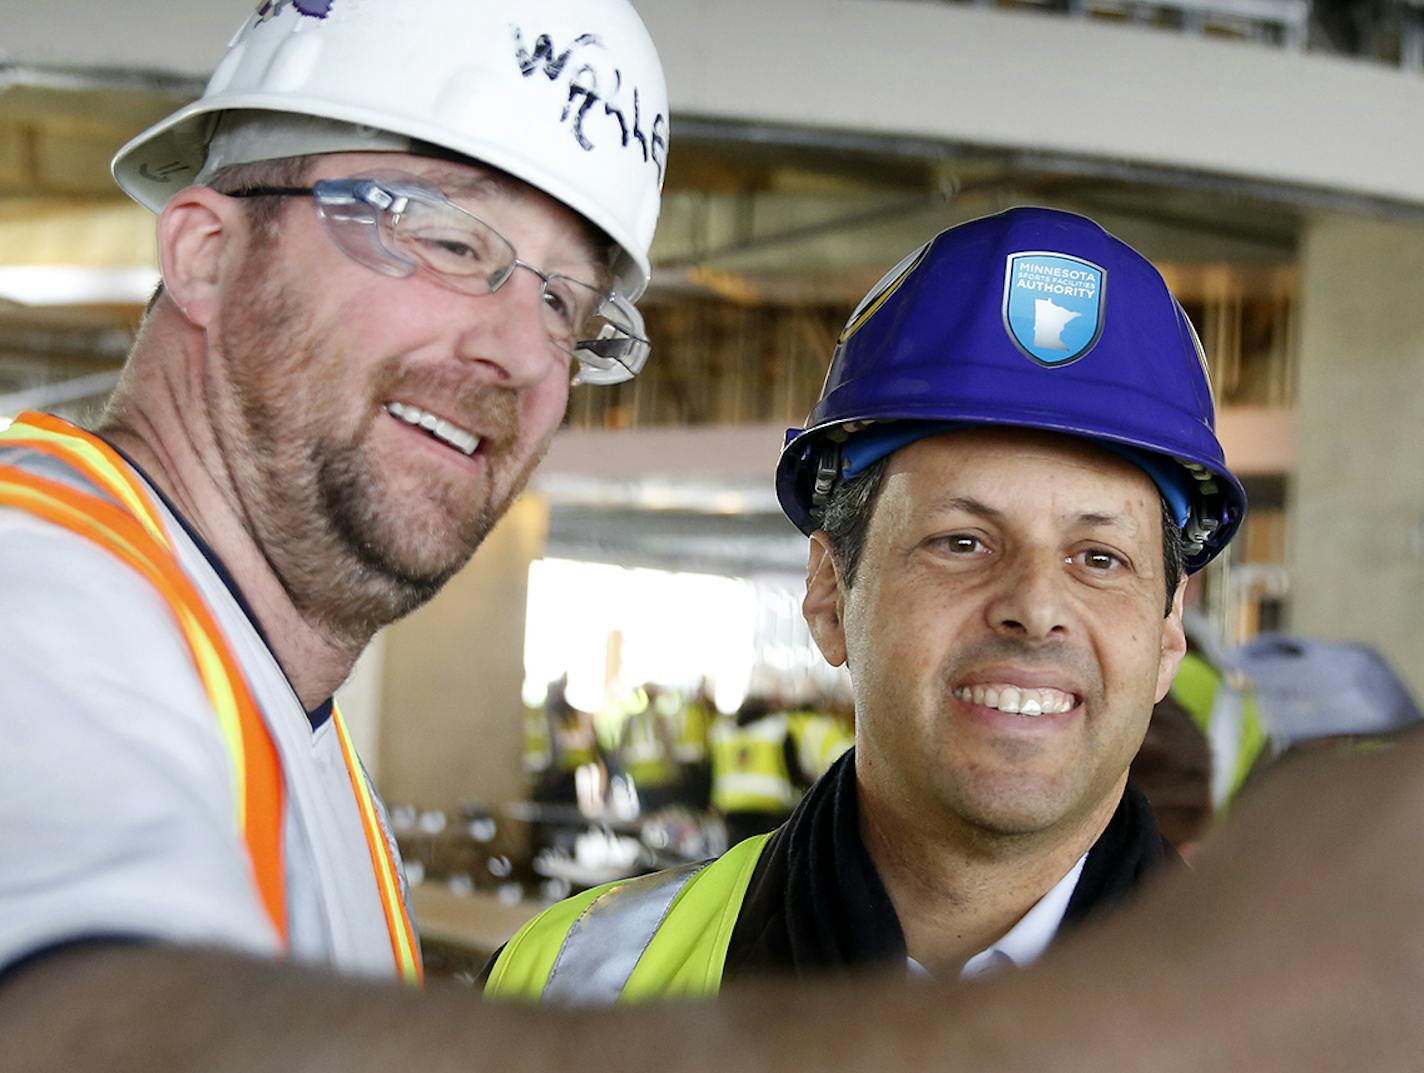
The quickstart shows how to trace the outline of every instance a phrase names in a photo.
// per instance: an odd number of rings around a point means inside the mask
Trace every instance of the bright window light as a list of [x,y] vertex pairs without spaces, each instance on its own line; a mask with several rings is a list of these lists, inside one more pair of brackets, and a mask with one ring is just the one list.
[[0,297],[29,306],[112,304],[144,304],[150,298],[159,279],[159,271],[149,266],[111,267],[25,265],[21,266],[0,266]]
[[633,568],[549,558],[530,565],[526,624],[524,700],[532,705],[542,702],[548,682],[567,674],[567,697],[573,706],[596,712],[614,695],[650,681],[689,692],[706,676],[714,681],[718,708],[732,711],[743,701],[755,670],[766,671],[793,690],[802,685],[814,688],[838,677],[815,648],[799,612],[799,584]]

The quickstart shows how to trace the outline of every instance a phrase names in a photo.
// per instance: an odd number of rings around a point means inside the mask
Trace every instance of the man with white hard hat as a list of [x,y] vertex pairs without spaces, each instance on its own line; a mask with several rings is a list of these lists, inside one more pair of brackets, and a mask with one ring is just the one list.
[[376,628],[420,604],[467,558],[533,466],[562,414],[570,376],[607,383],[637,372],[648,350],[632,301],[643,288],[669,134],[661,71],[645,30],[623,0],[269,0],[244,24],[203,99],[124,148],[115,164],[120,183],[157,210],[164,281],[105,419],[91,431],[42,415],[25,415],[0,443],[0,1066],[18,1070],[496,1070],[933,1069],[1180,1070],[1415,1069],[1424,1034],[1416,1009],[1424,958],[1408,938],[1424,877],[1419,855],[1398,854],[1424,816],[1419,741],[1358,758],[1321,793],[1312,766],[1253,797],[1193,887],[1181,882],[1035,969],[958,996],[937,985],[755,995],[695,1008],[569,1016],[474,1002],[467,993],[391,985],[420,971],[382,814],[328,699]]
[[20,416],[0,440],[0,675],[10,699],[0,719],[16,774],[0,791],[7,822],[0,833],[0,964],[94,937],[220,946],[378,977],[419,978],[420,962],[392,837],[331,698],[376,630],[423,604],[462,566],[523,486],[564,415],[571,380],[612,384],[638,373],[650,351],[634,301],[646,286],[668,143],[666,92],[655,48],[627,0],[349,2],[268,2],[244,24],[201,97],[120,149],[113,170],[123,189],[158,214],[163,282],[107,411],[92,431],[41,413]]

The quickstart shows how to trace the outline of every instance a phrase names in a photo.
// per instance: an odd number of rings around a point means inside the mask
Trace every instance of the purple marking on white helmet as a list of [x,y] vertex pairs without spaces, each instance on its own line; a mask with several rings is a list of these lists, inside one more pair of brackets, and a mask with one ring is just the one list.
[[325,19],[329,14],[335,0],[267,0],[258,7],[257,14],[259,22],[266,22],[278,15],[287,7],[294,6],[299,14],[308,17]]

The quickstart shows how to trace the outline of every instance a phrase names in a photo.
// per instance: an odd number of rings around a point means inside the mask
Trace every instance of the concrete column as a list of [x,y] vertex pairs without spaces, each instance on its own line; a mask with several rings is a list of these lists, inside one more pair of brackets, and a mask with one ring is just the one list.
[[544,554],[549,514],[546,501],[532,493],[521,498],[486,539],[473,559],[430,604],[385,631],[378,784],[387,802],[449,809],[469,799],[499,802],[522,798],[525,793],[521,766],[523,653],[528,565]]
[[1419,697],[1424,692],[1424,512],[1424,225],[1358,218],[1328,217],[1313,221],[1306,229],[1301,252],[1300,341],[1297,467],[1293,478],[1289,560],[1292,580],[1291,629],[1328,639],[1365,641],[1381,649]]

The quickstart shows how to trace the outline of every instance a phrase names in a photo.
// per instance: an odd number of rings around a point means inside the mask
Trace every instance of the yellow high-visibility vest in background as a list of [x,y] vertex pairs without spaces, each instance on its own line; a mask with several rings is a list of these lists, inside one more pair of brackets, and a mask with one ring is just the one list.
[[1184,657],[1170,688],[1170,694],[1188,713],[1207,739],[1213,762],[1211,795],[1213,806],[1218,813],[1224,812],[1267,747],[1268,737],[1256,697],[1248,682],[1234,682],[1199,654],[1189,651]]
[[712,806],[722,812],[789,812],[798,799],[785,753],[789,727],[786,715],[767,715],[740,727],[731,717],[719,718],[713,725],[710,739],[712,768]]

